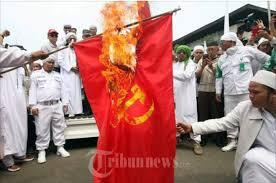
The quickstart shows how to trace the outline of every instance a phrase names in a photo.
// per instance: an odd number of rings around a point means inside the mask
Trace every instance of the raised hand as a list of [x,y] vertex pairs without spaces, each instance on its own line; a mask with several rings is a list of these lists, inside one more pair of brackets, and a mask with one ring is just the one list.
[[262,30],[266,28],[265,27],[264,24],[262,20],[256,20],[256,25],[257,23],[258,28]]

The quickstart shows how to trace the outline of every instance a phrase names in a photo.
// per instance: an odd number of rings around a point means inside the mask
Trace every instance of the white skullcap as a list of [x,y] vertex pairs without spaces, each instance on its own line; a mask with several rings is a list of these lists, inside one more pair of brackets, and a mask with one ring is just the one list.
[[262,37],[262,38],[259,39],[257,47],[259,47],[262,43],[267,42],[269,42],[269,40]]
[[276,74],[272,72],[264,70],[259,70],[251,80],[252,81],[269,87],[275,90],[276,90]]
[[42,63],[44,63],[51,60],[55,61],[55,57],[52,55],[51,55],[45,59],[42,60]]
[[204,52],[204,47],[200,45],[198,45],[193,48],[193,54],[196,50],[200,50]]
[[221,40],[226,41],[232,41],[237,42],[238,38],[236,34],[237,33],[231,32],[227,32],[229,33],[225,33],[222,37],[221,35]]
[[72,32],[68,32],[70,33],[67,33],[65,39],[67,40],[72,36],[76,39],[77,39],[76,34]]
[[34,63],[38,64],[42,66],[43,65],[42,60],[37,60],[32,63]]

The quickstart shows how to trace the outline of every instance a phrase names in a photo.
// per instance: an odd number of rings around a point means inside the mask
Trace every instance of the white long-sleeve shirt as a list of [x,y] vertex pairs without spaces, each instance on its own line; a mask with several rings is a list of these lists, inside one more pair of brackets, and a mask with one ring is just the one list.
[[32,54],[25,51],[18,49],[20,48],[13,47],[9,47],[8,49],[0,47],[0,68],[10,67],[15,66],[17,66],[24,63],[25,61],[30,60]]
[[248,93],[248,86],[250,81],[253,76],[251,63],[254,59],[263,64],[269,60],[270,56],[258,50],[251,47],[239,47],[235,46],[230,48],[219,58],[217,67],[216,80],[216,94],[222,94],[222,89],[224,86],[224,95],[236,95]]
[[49,73],[47,72],[43,69],[42,69],[32,73],[31,78],[31,85],[29,93],[29,104],[30,106],[34,106],[41,102],[49,101],[54,100],[62,100],[63,105],[68,105],[69,101],[68,100],[68,95],[63,83],[62,79],[59,73],[53,71]]

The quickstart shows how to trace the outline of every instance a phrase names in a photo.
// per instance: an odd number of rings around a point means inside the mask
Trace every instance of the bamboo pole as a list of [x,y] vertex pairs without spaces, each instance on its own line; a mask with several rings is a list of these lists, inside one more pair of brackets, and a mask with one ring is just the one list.
[[[165,15],[172,14],[180,10],[181,10],[181,8],[177,8],[171,11],[167,12],[154,16],[143,19],[144,20],[134,22],[126,25],[121,28],[125,28],[130,27],[136,25],[140,23],[146,22],[153,19],[160,17]],[[2,72],[0,72],[0,78],[2,74],[9,72],[16,69],[27,65],[33,62],[33,60],[29,60],[31,61],[26,61],[23,65],[17,66],[6,70]],[[65,47],[60,48],[48,53],[48,56],[55,53],[65,49],[69,47],[67,46],[63,46]],[[102,33],[95,35],[88,38],[90,39],[94,37],[102,35],[104,33]],[[76,43],[78,43],[77,41]]]

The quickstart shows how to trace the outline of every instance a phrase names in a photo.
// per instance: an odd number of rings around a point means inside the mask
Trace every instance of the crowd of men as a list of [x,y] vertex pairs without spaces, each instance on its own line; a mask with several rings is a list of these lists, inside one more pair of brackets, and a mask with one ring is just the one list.
[[[244,45],[238,37],[236,33],[232,32],[225,33],[220,39],[220,44],[215,39],[207,43],[207,50],[201,45],[196,46],[192,49],[185,45],[176,45],[175,50],[173,68],[175,110],[177,125],[177,142],[181,143],[188,133],[194,146],[193,150],[196,155],[203,155],[203,150],[202,145],[206,144],[208,140],[207,134],[221,132],[214,137],[217,145],[219,146],[223,145],[223,131],[227,131],[228,144],[220,149],[225,152],[237,149],[235,160],[235,164],[236,176],[240,182],[263,182],[270,183],[276,181],[276,165],[275,161],[276,153],[276,135],[275,133],[276,125],[276,34],[275,27],[276,17],[272,17],[272,23],[270,32],[266,30],[262,27],[256,36],[250,39],[250,42]],[[258,40],[257,45],[253,40]],[[197,123],[198,119],[203,123]]]
[[[15,162],[21,161],[25,162],[34,160],[34,156],[30,155],[26,155],[27,147],[34,148],[38,151],[38,163],[46,163],[46,151],[52,138],[54,145],[57,146],[57,155],[68,158],[71,154],[64,149],[65,140],[64,131],[66,127],[65,118],[78,118],[82,115],[91,116],[92,112],[84,93],[79,72],[75,53],[72,44],[78,40],[76,34],[76,28],[72,28],[71,25],[64,25],[64,35],[60,36],[58,32],[54,29],[48,30],[47,35],[48,41],[41,46],[41,50],[33,53],[27,53],[17,47],[3,45],[3,39],[11,33],[5,30],[1,35],[0,43],[1,47],[1,71],[6,71],[3,68],[24,63],[27,60],[33,60],[29,67],[25,66],[4,74],[0,81],[1,86],[0,91],[1,95],[0,110],[1,121],[0,128],[0,144],[1,150],[0,156],[8,171],[14,172],[21,169]],[[86,39],[92,36],[96,35],[97,29],[94,25],[88,29],[84,29],[82,33],[82,39]],[[47,54],[65,46],[69,47],[51,55]]]
[[[230,32],[226,33],[218,40],[207,41],[206,47],[198,45],[192,49],[185,45],[176,45],[173,54],[173,82],[177,135],[176,133],[177,143],[181,143],[185,138],[187,133],[194,146],[193,150],[196,155],[203,155],[203,150],[202,146],[206,145],[211,136],[201,135],[216,132],[213,138],[222,151],[231,151],[237,148],[237,153],[235,163],[237,177],[244,182],[253,182],[257,180],[263,180],[260,182],[269,182],[276,179],[276,165],[272,163],[276,155],[275,141],[276,91],[276,33],[274,25],[276,18],[272,17],[273,24],[270,31],[262,30],[244,46],[236,33]],[[35,145],[38,152],[38,163],[46,163],[46,150],[49,146],[51,137],[57,149],[57,155],[64,157],[71,156],[63,147],[65,143],[64,131],[66,127],[65,117],[74,117],[84,113],[82,85],[75,54],[72,44],[77,41],[76,30],[69,25],[64,25],[64,35],[60,36],[56,30],[50,29],[47,33],[48,42],[43,45],[40,51],[28,53],[12,47],[0,48],[1,58],[0,69],[21,64],[28,60],[34,60],[29,68],[20,69],[4,74],[0,81],[0,115],[1,119],[0,128],[0,156],[8,171],[17,171],[21,168],[15,164],[15,160],[24,162],[34,160],[33,156],[26,156],[27,138],[28,125],[35,124],[36,138]],[[86,39],[96,34],[97,28],[93,26],[83,30],[82,39]],[[27,126],[27,106],[34,119],[30,118],[30,122]],[[51,55],[47,54],[63,46],[69,47]],[[227,131],[228,144],[225,144],[223,131]],[[1,34],[0,42],[2,46],[3,39],[8,33]],[[254,126],[251,120],[260,121]],[[200,123],[195,123],[198,121],[207,121]]]

